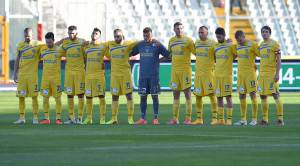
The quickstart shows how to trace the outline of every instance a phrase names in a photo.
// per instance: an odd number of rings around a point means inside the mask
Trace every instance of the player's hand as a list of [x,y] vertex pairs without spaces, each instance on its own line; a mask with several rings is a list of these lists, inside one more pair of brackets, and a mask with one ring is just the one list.
[[157,46],[161,45],[160,44],[160,42],[156,39],[153,38],[152,40],[152,44],[153,43]]
[[274,81],[277,82],[279,81],[279,74],[275,74]]
[[226,40],[227,43],[232,43],[232,39],[228,38]]
[[18,80],[17,75],[14,75],[14,79],[13,77],[15,83],[18,83]]

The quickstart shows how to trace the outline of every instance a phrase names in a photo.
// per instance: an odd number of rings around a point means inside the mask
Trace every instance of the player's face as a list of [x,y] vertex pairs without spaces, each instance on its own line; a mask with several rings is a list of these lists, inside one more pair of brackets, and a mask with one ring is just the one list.
[[54,45],[54,40],[50,39],[44,39],[46,40],[46,44],[48,48],[52,48]]
[[77,35],[77,30],[68,30],[68,35],[71,40],[75,40]]
[[24,37],[26,42],[30,42],[32,39],[33,34],[32,30],[28,30],[24,33]]
[[123,39],[123,35],[122,32],[118,31],[117,30],[114,34],[114,39],[116,43],[120,44],[121,43]]
[[184,34],[183,29],[183,25],[178,25],[174,27],[174,31],[177,37],[178,36],[179,38],[179,36],[183,36],[183,32]]
[[144,41],[149,42],[151,42],[152,38],[152,33],[150,32],[146,33],[143,33],[143,35]]
[[208,35],[208,31],[204,28],[199,28],[198,35],[199,33],[199,38],[202,40],[206,40]]
[[216,34],[216,37],[219,43],[223,43],[225,39],[225,35],[220,34]]
[[262,38],[265,40],[268,40],[270,38],[270,34],[269,30],[265,29],[263,29],[261,33],[262,34]]
[[237,42],[239,45],[243,45],[246,40],[245,35],[243,35],[239,36],[237,39],[236,37]]
[[94,41],[99,40],[101,35],[100,36],[100,32],[96,31],[93,31],[92,35],[91,36],[92,41]]

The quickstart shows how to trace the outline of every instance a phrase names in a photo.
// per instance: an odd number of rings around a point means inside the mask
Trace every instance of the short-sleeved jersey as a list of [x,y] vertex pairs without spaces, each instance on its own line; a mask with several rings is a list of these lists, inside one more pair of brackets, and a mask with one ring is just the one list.
[[42,47],[41,45],[39,56],[40,54],[40,60],[42,60],[43,64],[43,78],[50,78],[48,79],[60,77],[61,69],[61,58],[63,54],[63,52],[61,48],[57,46],[55,46],[52,48],[48,48],[47,45],[43,45]]
[[207,74],[211,74],[212,71],[213,73],[215,62],[213,46],[217,43],[214,40],[210,39],[203,41],[199,39],[195,41],[195,50],[193,53],[195,54],[196,58],[196,64],[195,69],[196,74],[203,75]]
[[64,55],[66,58],[66,72],[71,71],[77,71],[84,70],[84,58],[82,53],[81,53],[84,40],[79,38],[78,37],[75,41],[68,39],[64,40],[61,47],[62,47],[64,54]]
[[38,53],[40,49],[41,42],[37,41],[30,41],[30,43],[24,42],[22,42],[18,43],[17,50],[18,56],[20,56],[19,67],[19,76],[27,75],[28,76],[30,75],[37,76],[38,67],[39,57]]
[[165,46],[164,47],[161,43],[157,43],[141,41],[134,47],[132,53],[131,51],[131,55],[135,55],[139,53],[140,55],[140,61],[139,78],[159,78],[159,56],[160,54],[165,57],[169,57],[169,53]]
[[107,56],[110,57],[111,61],[111,74],[117,76],[121,76],[125,74],[123,73],[130,73],[131,71],[130,65],[129,62],[129,55],[131,52],[133,48],[137,43],[138,42],[130,41],[124,41],[120,44],[118,44],[114,41],[109,41],[107,45],[108,45],[108,52]]
[[258,46],[256,42],[252,41],[247,41],[242,45],[237,44],[237,52],[238,68],[238,72],[243,74],[247,74],[248,73],[255,72],[255,59],[257,55]]
[[99,78],[100,74],[104,74],[104,65],[103,58],[105,54],[107,48],[107,44],[105,43],[97,43],[95,44],[90,44],[86,46],[83,50],[83,53],[86,60],[86,71],[85,73],[87,78]]
[[264,76],[265,75],[272,75],[276,73],[276,56],[275,51],[281,50],[280,49],[280,45],[275,41],[271,39],[272,40],[260,42],[262,43],[260,44],[259,48],[260,64],[260,75]]
[[192,39],[188,37],[184,36],[180,38],[176,37],[172,37],[169,41],[168,49],[172,57],[172,70],[175,71],[182,71],[191,70],[191,53],[193,52],[194,48],[194,43]]
[[216,60],[215,72],[215,76],[218,77],[232,77],[233,63],[233,58],[235,54],[236,56],[236,46],[231,43],[227,43],[226,41],[222,43],[217,43],[214,47],[214,52]]

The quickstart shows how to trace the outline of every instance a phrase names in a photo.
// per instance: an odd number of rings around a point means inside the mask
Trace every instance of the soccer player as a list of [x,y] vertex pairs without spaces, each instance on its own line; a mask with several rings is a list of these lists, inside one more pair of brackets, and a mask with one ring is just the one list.
[[190,124],[191,122],[192,107],[191,98],[191,88],[192,82],[191,77],[192,73],[191,66],[191,53],[194,49],[194,43],[192,39],[188,37],[183,35],[183,24],[179,22],[176,22],[173,27],[176,35],[169,40],[168,49],[172,57],[172,66],[171,83],[171,87],[173,91],[173,95],[174,99],[173,104],[173,118],[167,124],[179,124],[179,118],[180,96],[180,92],[183,91],[185,95],[186,103],[186,116],[183,124]]
[[16,124],[25,124],[25,97],[32,97],[32,103],[33,119],[32,124],[39,124],[38,117],[38,68],[39,58],[38,54],[40,47],[40,43],[32,39],[33,35],[33,32],[31,28],[24,28],[24,41],[19,43],[17,47],[17,55],[14,67],[14,83],[18,83],[17,88],[17,94],[16,94],[19,99],[19,119],[13,123]]
[[241,119],[241,120],[233,124],[236,125],[247,125],[247,111],[246,94],[249,94],[252,102],[252,121],[248,124],[254,127],[257,123],[257,108],[258,106],[256,97],[257,83],[257,81],[255,59],[257,55],[258,46],[256,42],[247,40],[243,31],[239,30],[235,32],[235,37],[237,41],[237,53],[238,69],[237,90],[239,94],[240,103]]
[[94,29],[91,36],[91,43],[86,46],[85,47],[83,51],[86,63],[85,80],[85,89],[86,103],[87,117],[84,121],[83,124],[92,124],[93,118],[93,97],[97,97],[99,98],[100,118],[100,124],[105,124],[106,107],[105,94],[105,86],[104,65],[103,58],[107,48],[106,44],[100,42],[101,33],[101,29],[95,28]]
[[202,97],[208,96],[210,100],[211,104],[212,119],[211,122],[212,126],[217,124],[217,103],[215,93],[214,70],[215,60],[214,56],[213,47],[216,43],[214,40],[207,38],[208,34],[208,28],[205,26],[201,26],[198,31],[200,39],[196,40],[195,45],[195,51],[192,53],[196,55],[195,77],[194,86],[194,92],[193,92],[196,97],[196,101],[197,119],[191,123],[194,124],[198,124],[203,125],[203,104]]
[[62,106],[61,101],[62,88],[61,87],[61,60],[62,52],[61,48],[55,45],[54,44],[54,34],[51,32],[49,32],[45,35],[46,45],[41,46],[39,56],[40,54],[40,60],[42,60],[43,64],[42,82],[41,89],[41,94],[43,98],[44,120],[43,120],[38,123],[43,124],[50,124],[51,122],[49,118],[49,97],[52,96],[55,98],[56,104],[56,124],[62,124],[61,117]]
[[129,55],[133,48],[137,43],[132,41],[124,41],[123,33],[121,29],[114,29],[114,41],[108,41],[108,52],[107,56],[111,59],[111,83],[110,87],[112,96],[112,119],[105,124],[118,124],[118,119],[117,117],[119,109],[119,95],[125,95],[127,100],[128,118],[128,124],[134,124],[133,116],[134,112],[134,106],[132,96],[133,86],[132,88],[131,69],[129,62]]
[[[86,42],[84,40],[77,37],[77,27],[72,25],[68,27],[68,34],[69,38],[63,40],[62,45],[62,49],[66,58],[65,75],[64,88],[66,93],[68,97],[69,117],[69,121],[68,119],[64,124],[82,124],[83,111],[84,105],[84,92],[85,88],[84,67],[84,59],[83,54],[81,54],[82,45]],[[78,117],[79,118],[75,119],[74,106],[74,96],[77,95],[78,97]]]
[[[215,32],[218,42],[214,47],[214,51],[216,62],[215,70],[216,88],[216,93],[218,104],[218,124],[221,125],[232,125],[232,117],[233,107],[231,93],[232,95],[232,77],[233,61],[236,57],[236,47],[231,43],[227,41],[225,41],[225,31],[222,27],[218,27]],[[225,96],[227,103],[227,119],[225,124],[224,115],[224,106],[223,99]]]
[[281,66],[281,57],[280,46],[277,42],[270,38],[271,34],[271,28],[268,26],[264,26],[261,28],[261,32],[263,39],[259,47],[260,65],[260,69],[258,83],[258,91],[260,94],[262,108],[263,114],[263,118],[260,125],[267,125],[269,121],[268,117],[269,105],[266,97],[272,95],[274,99],[276,104],[277,114],[277,119],[278,117],[277,123],[280,127],[284,125],[283,116],[283,106],[282,102],[280,98],[279,87],[278,80],[279,82],[279,73]]
[[139,42],[133,49],[131,56],[135,55],[140,54],[140,58],[139,81],[139,87],[138,91],[140,96],[140,102],[141,118],[134,124],[147,124],[147,121],[145,120],[147,107],[147,95],[151,93],[153,103],[153,107],[154,117],[151,123],[155,125],[159,124],[158,117],[159,104],[159,100],[158,96],[160,92],[159,73],[159,61],[160,63],[159,54],[163,55],[164,57],[168,57],[169,53],[165,47],[160,43],[154,40],[152,34],[152,29],[148,27],[143,29],[143,33],[144,41]]

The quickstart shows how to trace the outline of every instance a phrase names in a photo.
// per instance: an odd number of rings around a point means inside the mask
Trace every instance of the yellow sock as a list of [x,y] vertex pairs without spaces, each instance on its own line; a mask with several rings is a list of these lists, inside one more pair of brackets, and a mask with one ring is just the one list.
[[203,117],[203,104],[202,97],[200,96],[196,96],[196,105],[197,113],[196,111],[197,115],[197,119],[201,119],[202,121]]
[[180,102],[178,98],[178,100],[174,99],[173,104],[173,119],[174,119],[178,120],[179,118],[179,103],[180,105],[179,101]]
[[127,107],[128,115],[128,119],[133,119],[134,109],[134,107],[133,100],[127,100]]
[[74,98],[68,98],[68,105],[69,109],[68,107],[69,113],[69,118],[71,119],[75,119],[74,112]]
[[242,99],[240,99],[240,108],[241,116],[241,120],[246,121],[247,119],[247,107],[246,98]]
[[269,105],[267,99],[263,99],[261,100],[263,115],[263,120],[267,122],[268,122],[268,117]]
[[81,118],[82,120],[84,109],[84,97],[80,98],[78,98],[78,118]]
[[217,100],[215,96],[209,96],[210,102],[211,103],[211,107],[212,119],[217,119]]
[[25,119],[25,97],[19,97],[19,118],[21,119]]
[[32,103],[33,117],[34,119],[38,119],[38,111],[39,113],[38,104],[38,100],[37,96],[33,96],[35,97],[32,97]]
[[227,108],[227,120],[232,120],[232,118],[233,108]]
[[43,97],[43,102],[44,116],[45,119],[49,119],[49,97]]
[[62,105],[61,101],[61,97],[59,96],[55,98],[56,106],[56,119],[61,119]]
[[100,113],[100,119],[101,119],[105,120],[106,114],[106,102],[105,98],[100,98],[99,101],[99,105],[100,111],[99,109]]
[[257,121],[257,114],[258,106],[257,99],[255,98],[253,99],[252,100],[252,120]]
[[119,108],[119,101],[112,101],[112,119],[113,121],[117,121],[118,117],[117,119]]
[[192,103],[191,99],[187,99],[186,102],[186,119],[187,119],[191,120],[192,112]]
[[280,98],[278,98],[278,99],[274,101],[276,102],[277,116],[278,120],[284,121],[283,120],[283,106],[282,102]]
[[220,120],[224,120],[224,107],[219,107],[218,105],[218,119]]
[[87,98],[86,100],[86,104],[87,116],[88,119],[92,120],[93,114],[93,99],[92,98],[90,99]]

